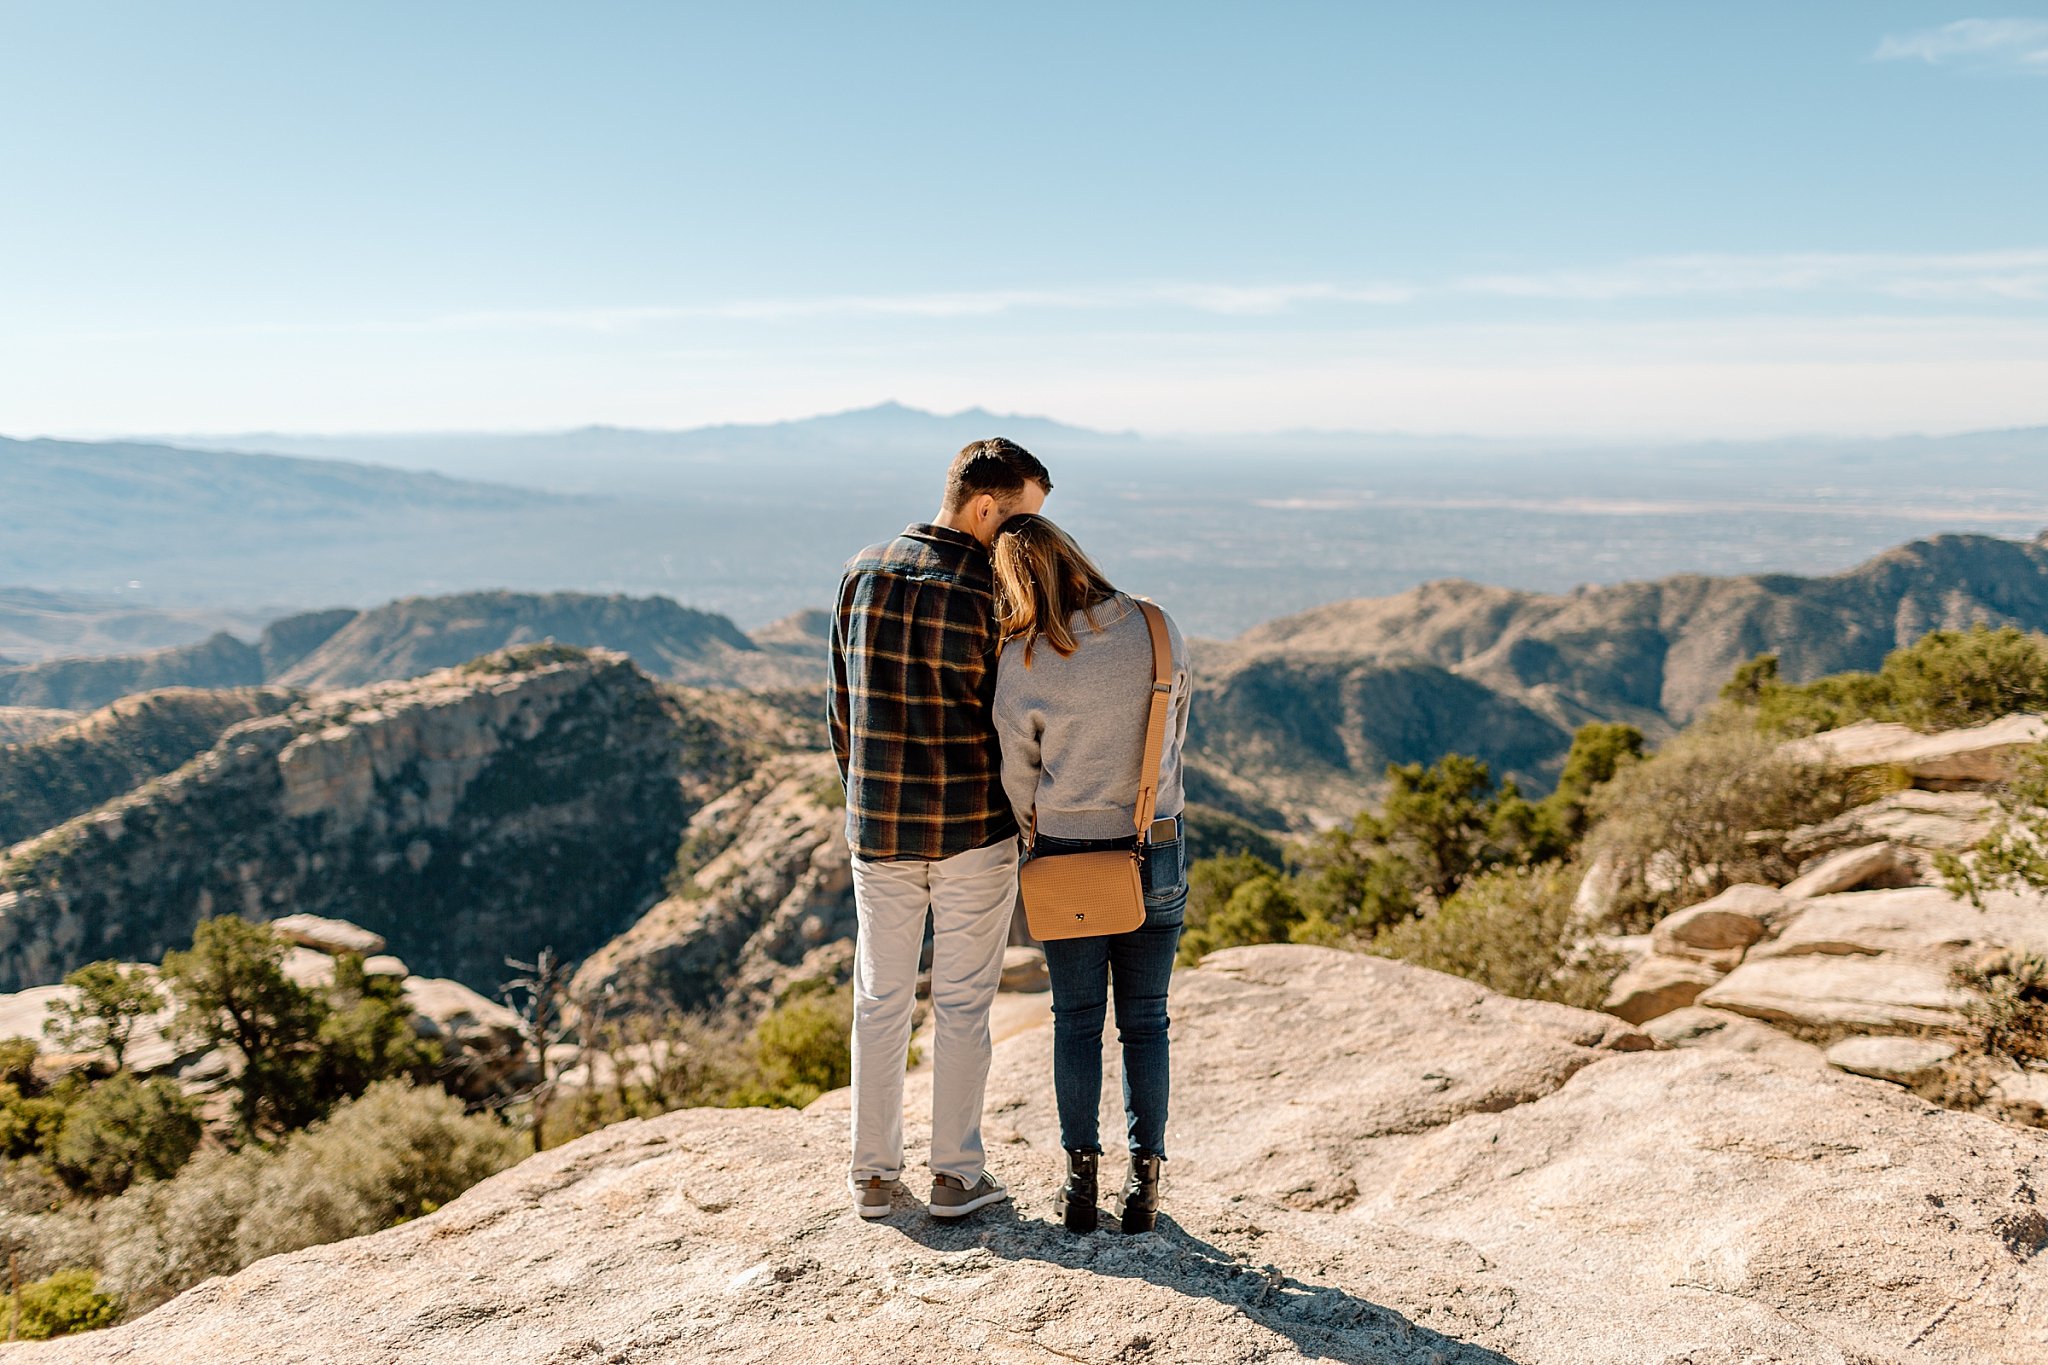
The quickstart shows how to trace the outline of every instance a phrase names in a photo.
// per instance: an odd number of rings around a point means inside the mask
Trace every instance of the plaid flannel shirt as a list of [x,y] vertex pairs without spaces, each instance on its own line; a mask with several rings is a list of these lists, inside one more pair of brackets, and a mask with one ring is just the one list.
[[850,561],[842,578],[832,633],[830,730],[847,796],[847,833],[854,855],[866,860],[938,860],[989,845],[1018,830],[1000,779],[1000,753],[992,719],[997,644],[992,567],[986,548],[965,532],[917,523],[890,542],[869,548]]

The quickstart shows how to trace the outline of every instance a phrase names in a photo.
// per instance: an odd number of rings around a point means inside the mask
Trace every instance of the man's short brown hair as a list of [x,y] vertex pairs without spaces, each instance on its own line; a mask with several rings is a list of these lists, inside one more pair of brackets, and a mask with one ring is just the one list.
[[946,510],[955,512],[978,495],[992,494],[1000,505],[1008,506],[1021,495],[1027,482],[1037,482],[1048,494],[1052,489],[1052,481],[1044,465],[1028,451],[1006,438],[997,437],[972,442],[961,449],[949,467],[945,500]]

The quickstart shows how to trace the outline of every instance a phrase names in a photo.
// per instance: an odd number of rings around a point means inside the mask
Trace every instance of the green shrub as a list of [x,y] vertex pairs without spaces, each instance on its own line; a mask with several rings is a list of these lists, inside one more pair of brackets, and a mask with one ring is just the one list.
[[288,1141],[260,1174],[258,1198],[236,1227],[235,1239],[241,1262],[376,1231],[428,1213],[524,1156],[524,1145],[512,1128],[490,1117],[465,1115],[461,1102],[438,1090],[385,1080]]
[[1288,941],[1292,930],[1304,920],[1302,908],[1292,895],[1279,869],[1248,853],[1198,862],[1190,869],[1188,901],[1179,953],[1180,962],[1191,965],[1209,953],[1244,944]]
[[0,1083],[12,1084],[26,1091],[40,1089],[35,1073],[34,1065],[39,1054],[39,1048],[33,1040],[22,1038],[0,1039]]
[[140,1183],[101,1206],[98,1217],[102,1272],[108,1287],[136,1311],[144,1311],[211,1276],[228,1274],[262,1256],[372,1232],[430,1211],[519,1158],[526,1145],[515,1131],[491,1117],[464,1115],[460,1103],[439,1090],[385,1080],[336,1110],[326,1121],[289,1137],[274,1151],[251,1145],[237,1152],[204,1150],[171,1180]]
[[11,1159],[19,1159],[47,1151],[61,1135],[72,1103],[82,1091],[82,1082],[69,1078],[47,1091],[25,1089],[15,1081],[0,1081],[0,1154]]
[[171,1180],[139,1183],[96,1209],[101,1279],[133,1312],[145,1312],[209,1277],[231,1274],[243,1265],[236,1242],[237,1226],[258,1200],[261,1173],[274,1158],[268,1150],[252,1146],[235,1153],[216,1148],[201,1151]]
[[741,1081],[728,1099],[732,1105],[803,1106],[825,1092],[851,1084],[852,991],[842,987],[827,994],[805,992],[786,999],[757,1023],[744,1050],[751,1074]]
[[1670,912],[1741,882],[1784,883],[1797,874],[1797,863],[1785,850],[1785,835],[1831,818],[1854,805],[1857,793],[1848,781],[1824,766],[1785,757],[1777,744],[1734,713],[1717,713],[1670,741],[1649,760],[1623,767],[1592,801],[1594,825],[1585,844],[1588,860],[1610,865],[1619,882],[1614,908],[1620,926],[1643,928]]
[[1759,656],[1738,669],[1722,696],[1750,710],[1760,730],[1779,736],[1808,734],[1866,720],[1897,722],[1926,731],[1975,726],[2011,713],[2048,708],[2048,638],[2009,627],[1994,630],[1980,623],[1964,631],[1935,631],[1888,655],[1877,673],[1844,672],[1801,685],[1782,681],[1776,655]]
[[158,1077],[142,1083],[125,1070],[92,1086],[80,1100],[71,1105],[55,1141],[46,1147],[52,1168],[74,1191],[97,1198],[117,1194],[138,1180],[159,1180],[171,1177],[188,1161],[201,1139],[201,1125],[196,1106],[170,1078]]
[[61,1270],[40,1281],[23,1285],[15,1299],[19,1314],[19,1334],[24,1339],[39,1340],[111,1326],[121,1316],[118,1300],[99,1291],[93,1271],[77,1268]]
[[1937,865],[1953,895],[1970,900],[1981,909],[1986,895],[1993,890],[2048,891],[2048,746],[2038,746],[2024,758],[2013,780],[2001,786],[1996,795],[2002,816],[1990,832],[1974,846],[1967,858],[1944,853],[1937,856]]
[[1572,912],[1578,877],[1575,871],[1555,863],[1537,867],[1500,869],[1472,879],[1428,915],[1384,928],[1373,938],[1372,952],[1467,978],[1505,994],[1596,1009],[1623,963],[1618,956],[1589,946]]

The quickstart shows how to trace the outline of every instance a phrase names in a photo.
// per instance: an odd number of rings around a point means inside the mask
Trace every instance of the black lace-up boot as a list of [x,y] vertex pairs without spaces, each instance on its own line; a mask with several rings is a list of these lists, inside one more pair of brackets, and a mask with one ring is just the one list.
[[1155,1228],[1158,1213],[1160,1168],[1163,1158],[1157,1154],[1132,1153],[1131,1170],[1124,1193],[1121,1229],[1126,1234],[1149,1232]]
[[1097,1149],[1067,1149],[1067,1171],[1066,1180],[1060,1196],[1065,1225],[1071,1232],[1086,1233],[1096,1230],[1098,1223],[1098,1177],[1101,1152]]

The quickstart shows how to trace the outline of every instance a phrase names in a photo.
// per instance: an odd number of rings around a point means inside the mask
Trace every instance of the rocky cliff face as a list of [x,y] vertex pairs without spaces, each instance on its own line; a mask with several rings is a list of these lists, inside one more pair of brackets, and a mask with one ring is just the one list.
[[0,990],[42,984],[93,958],[157,961],[208,914],[237,913],[262,920],[303,911],[351,920],[384,936],[415,970],[493,990],[506,973],[502,961],[550,944],[571,960],[595,948],[655,901],[688,816],[742,775],[750,751],[730,719],[659,687],[620,656],[545,650],[497,655],[417,680],[320,695],[278,715],[242,722],[187,765],[9,850],[0,859]]
[[828,754],[800,754],[777,759],[697,813],[685,837],[679,880],[672,894],[586,960],[575,976],[571,994],[596,1013],[620,1006],[659,1006],[696,1010],[722,1007],[744,1015],[763,1005],[792,980],[836,974],[850,962],[855,921],[843,799],[833,759]]
[[[1832,1071],[1803,1055],[1750,1054],[1713,1045],[1665,1050],[1611,1017],[1498,997],[1469,983],[1394,963],[1325,950],[1275,945],[1221,953],[1175,979],[1175,1103],[1165,1218],[1155,1234],[1069,1236],[1051,1214],[1059,1155],[1045,1027],[1000,1042],[987,1091],[991,1162],[1017,1198],[954,1226],[931,1221],[908,1197],[876,1224],[855,1218],[844,1188],[845,1092],[802,1110],[687,1111],[614,1126],[518,1166],[428,1217],[375,1236],[274,1258],[195,1289],[152,1315],[104,1334],[12,1349],[28,1365],[126,1359],[176,1365],[314,1358],[329,1362],[868,1361],[923,1365],[964,1359],[1215,1362],[1333,1360],[1392,1365],[1860,1365],[1904,1360],[2029,1365],[2048,1353],[2048,1230],[2039,1195],[2048,1174],[2048,1135],[1931,1107],[1894,1087]],[[907,1108],[912,1190],[919,1193],[930,1079],[910,1077]],[[1105,1105],[1118,1098],[1112,1045]]]

